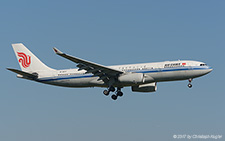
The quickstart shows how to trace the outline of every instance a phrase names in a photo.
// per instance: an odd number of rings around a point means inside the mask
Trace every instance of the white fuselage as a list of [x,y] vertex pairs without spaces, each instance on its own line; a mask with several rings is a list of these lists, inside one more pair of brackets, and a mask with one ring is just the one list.
[[[145,79],[140,83],[141,82],[122,83],[118,81],[113,85],[121,87],[132,86],[150,83],[154,82],[171,81],[192,79],[198,77],[202,76],[212,71],[212,68],[208,66],[204,63],[203,62],[183,60],[182,61],[178,60],[180,61],[170,61],[151,63],[134,64],[109,66],[107,67],[111,68],[125,72],[123,75],[125,75],[133,72],[143,74],[143,75]],[[43,83],[60,86],[69,87],[108,87],[108,85],[101,80],[99,80],[99,77],[94,75],[90,73],[86,73],[86,71],[84,70],[78,71],[78,69],[63,69],[65,70],[42,71],[36,71],[39,75],[37,80],[36,81]]]
[[119,97],[123,96],[123,92],[120,90],[124,87],[131,87],[132,92],[155,92],[157,89],[157,82],[169,81],[184,80],[189,80],[188,87],[191,88],[192,86],[191,82],[193,78],[199,77],[204,75],[212,71],[212,68],[208,66],[203,62],[184,60],[159,62],[153,63],[148,63],[132,64],[122,65],[106,66],[93,62],[82,59],[65,53],[56,48],[53,48],[54,52],[58,55],[66,59],[71,61],[77,65],[77,69],[70,69],[56,70],[49,67],[42,62],[27,48],[21,43],[12,44],[13,49],[19,63],[21,70],[10,68],[6,68],[10,71],[16,73],[18,77],[38,82],[57,86],[68,87],[106,87],[107,89],[103,91],[103,94],[107,96],[112,92],[116,92],[110,96],[114,101]]

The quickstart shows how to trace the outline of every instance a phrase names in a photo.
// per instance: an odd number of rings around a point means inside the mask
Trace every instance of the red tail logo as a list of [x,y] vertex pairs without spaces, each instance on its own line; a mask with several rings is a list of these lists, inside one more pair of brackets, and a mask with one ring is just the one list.
[[17,52],[18,56],[20,57],[19,60],[19,61],[24,68],[26,68],[30,66],[31,62],[31,56],[24,54],[26,53],[21,52]]

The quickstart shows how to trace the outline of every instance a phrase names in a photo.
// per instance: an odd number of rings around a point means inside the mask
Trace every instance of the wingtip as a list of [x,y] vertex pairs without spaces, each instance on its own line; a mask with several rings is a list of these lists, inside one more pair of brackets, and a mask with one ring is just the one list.
[[5,68],[8,70],[12,71],[14,69],[10,68]]
[[56,54],[63,54],[61,51],[54,47],[53,49]]

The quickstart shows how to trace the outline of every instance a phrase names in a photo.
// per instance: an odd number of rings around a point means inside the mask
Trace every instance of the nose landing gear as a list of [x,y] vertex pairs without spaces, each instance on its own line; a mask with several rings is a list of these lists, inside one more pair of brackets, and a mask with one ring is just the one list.
[[192,84],[188,84],[188,87],[191,88],[192,86]]
[[190,77],[188,87],[191,88],[192,88],[192,84],[191,83],[193,79],[191,78]]

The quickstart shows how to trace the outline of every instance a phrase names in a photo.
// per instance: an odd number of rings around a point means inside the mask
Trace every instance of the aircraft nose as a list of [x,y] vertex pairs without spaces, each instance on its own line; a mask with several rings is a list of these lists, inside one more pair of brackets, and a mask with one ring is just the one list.
[[214,69],[212,67],[208,67],[207,72],[208,73],[209,73]]
[[200,75],[202,75],[200,76],[205,75],[209,73],[213,70],[212,67],[206,66],[208,67],[203,67],[205,68],[201,71]]

